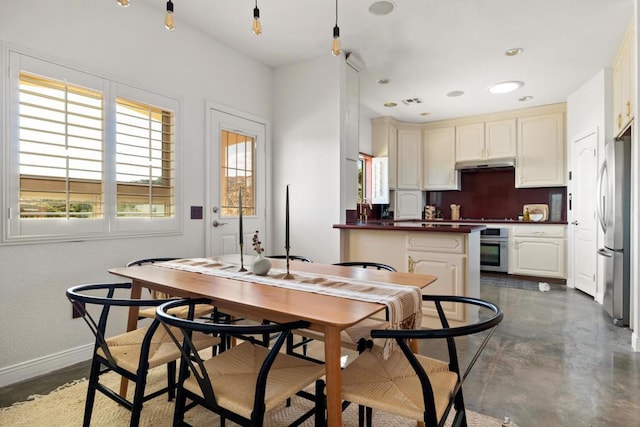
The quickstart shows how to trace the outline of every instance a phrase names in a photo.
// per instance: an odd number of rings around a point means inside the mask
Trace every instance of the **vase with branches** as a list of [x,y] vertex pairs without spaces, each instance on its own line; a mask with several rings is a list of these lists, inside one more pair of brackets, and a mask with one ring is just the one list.
[[266,275],[271,267],[271,262],[263,256],[264,248],[262,247],[262,243],[259,238],[259,232],[260,231],[256,230],[252,239],[252,245],[257,255],[252,265],[252,272],[257,275]]

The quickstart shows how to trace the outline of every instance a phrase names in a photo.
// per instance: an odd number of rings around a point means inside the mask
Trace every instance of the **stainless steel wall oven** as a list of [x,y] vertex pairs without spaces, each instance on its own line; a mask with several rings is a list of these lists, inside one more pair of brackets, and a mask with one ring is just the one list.
[[502,272],[506,273],[508,270],[508,228],[488,228],[481,231],[480,244],[480,267],[481,271],[498,272]]

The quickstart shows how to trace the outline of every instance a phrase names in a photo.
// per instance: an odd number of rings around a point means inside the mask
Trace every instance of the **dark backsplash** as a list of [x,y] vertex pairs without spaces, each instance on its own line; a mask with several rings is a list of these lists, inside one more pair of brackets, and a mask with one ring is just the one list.
[[[479,170],[467,170],[461,171],[461,191],[432,191],[426,193],[426,200],[428,205],[436,205],[437,210],[441,211],[445,219],[451,218],[450,204],[460,204],[460,216],[464,219],[498,219],[509,218],[516,219],[524,204],[548,204],[550,221],[566,221],[566,187],[530,188],[515,188],[515,168],[502,168],[501,169]],[[561,218],[554,218],[553,213],[559,211]]]

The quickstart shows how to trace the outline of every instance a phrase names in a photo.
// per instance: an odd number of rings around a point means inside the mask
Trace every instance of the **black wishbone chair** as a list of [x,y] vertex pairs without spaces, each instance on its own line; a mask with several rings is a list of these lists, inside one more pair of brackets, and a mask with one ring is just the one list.
[[[292,260],[300,261],[304,262],[308,262],[312,263],[313,261],[309,258],[305,256],[295,255],[289,255],[289,259]],[[287,255],[270,255],[265,257],[268,257],[266,258],[279,259],[286,259]]]
[[[154,307],[168,301],[159,299],[130,299],[117,296],[116,292],[130,294],[131,283],[112,283],[108,284],[90,284],[71,287],[66,291],[66,295],[78,313],[82,316],[94,335],[95,339],[85,407],[83,425],[87,427],[90,425],[96,390],[131,410],[130,426],[138,426],[143,403],[166,392],[170,400],[174,397],[176,386],[176,362],[181,355],[170,337],[157,319],[153,319],[149,325],[116,336],[106,337],[106,331],[109,323],[114,316],[111,307]],[[100,382],[100,375],[112,371],[135,383],[134,398],[129,401]],[[145,396],[148,369],[167,364],[168,386]],[[199,334],[192,337],[194,347],[201,350],[215,346],[220,342],[219,338],[208,335]],[[90,306],[101,306],[100,316],[97,322],[90,313]]]
[[398,271],[393,267],[386,264],[376,262],[356,261],[348,261],[346,262],[335,263],[332,265],[345,266],[350,266],[354,267],[369,268],[377,270],[384,270],[394,272]]
[[[311,416],[315,414],[315,425],[324,425],[325,402],[323,377],[325,373],[324,365],[279,352],[291,330],[308,326],[308,322],[300,321],[281,324],[274,323],[249,325],[212,323],[202,319],[192,320],[195,304],[210,302],[204,299],[192,301],[186,300],[171,301],[158,306],[157,317],[163,324],[182,353],[173,426],[187,425],[184,421],[185,412],[195,406],[200,405],[219,415],[222,427],[227,419],[244,426],[258,427],[263,425],[265,414],[296,394],[315,401],[315,408],[302,415],[293,425],[298,425]],[[271,341],[271,348],[260,345],[258,340],[249,339],[210,358],[202,358],[193,344],[191,334],[197,332],[211,334],[247,337],[268,335],[277,337]],[[173,309],[186,306],[190,309],[188,319],[180,318],[170,314]],[[315,394],[303,391],[306,387],[315,382]],[[181,335],[173,334],[176,329],[182,331]]]
[[[360,426],[365,412],[367,427],[372,425],[372,408],[424,422],[426,427],[443,426],[452,407],[455,411],[453,426],[467,426],[462,387],[463,383],[504,315],[501,309],[493,303],[474,298],[455,296],[423,295],[423,302],[434,302],[442,327],[437,329],[391,330],[373,330],[371,334],[372,338],[395,339],[399,349],[395,349],[387,359],[383,358],[379,348],[364,352],[343,370],[343,400],[365,407],[367,411],[360,411]],[[475,323],[456,327],[450,327],[442,307],[443,303],[465,304],[471,311],[480,310],[480,320]],[[431,340],[434,339],[446,339],[449,361],[442,361],[412,352],[407,340]],[[484,332],[484,336],[463,374],[461,374],[456,347],[455,338]]]
[[[388,327],[388,322],[382,319],[368,318],[341,332],[341,345],[345,348],[361,353],[366,349],[371,347],[374,343],[368,338],[370,329],[383,329]],[[295,354],[295,349],[302,347],[302,356],[307,358],[307,345],[315,340],[323,341],[324,335],[320,332],[307,329],[295,331],[295,335],[302,337],[299,341],[295,340],[293,333],[289,338],[286,349],[288,354]],[[347,262],[335,263],[332,265],[378,270],[382,270],[396,272],[395,268],[389,265],[375,262],[357,261],[351,261]]]
[[[149,258],[139,259],[129,262],[124,266],[129,267],[138,266],[176,260],[181,258],[173,257],[157,257],[153,258]],[[146,308],[141,308],[138,315],[139,319],[148,318],[155,318],[156,314],[156,310],[155,307],[148,307]],[[196,317],[200,317],[208,315],[214,311],[214,307],[210,305],[202,305],[196,308]],[[173,297],[165,293],[152,290],[150,290],[151,298],[156,299],[169,299]],[[178,315],[185,317],[187,312],[184,310]]]

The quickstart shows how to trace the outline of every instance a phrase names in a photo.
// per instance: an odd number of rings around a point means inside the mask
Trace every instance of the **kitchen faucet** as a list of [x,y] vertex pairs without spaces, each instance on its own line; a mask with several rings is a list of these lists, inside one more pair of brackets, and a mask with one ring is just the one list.
[[368,216],[368,212],[364,205],[367,203],[369,207],[369,210],[372,210],[372,205],[370,201],[370,200],[365,197],[361,199],[359,206],[359,218],[360,222],[362,222],[366,223],[367,221]]

